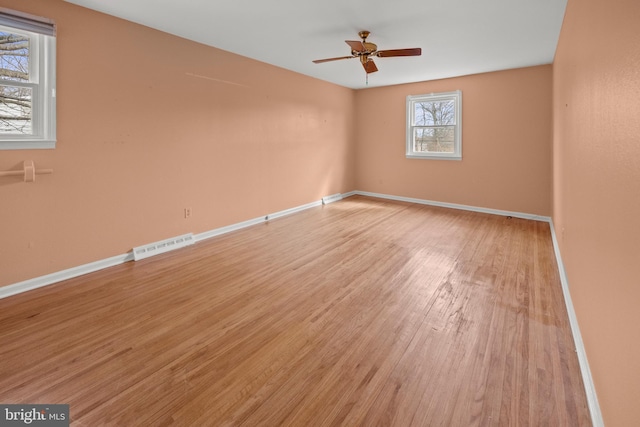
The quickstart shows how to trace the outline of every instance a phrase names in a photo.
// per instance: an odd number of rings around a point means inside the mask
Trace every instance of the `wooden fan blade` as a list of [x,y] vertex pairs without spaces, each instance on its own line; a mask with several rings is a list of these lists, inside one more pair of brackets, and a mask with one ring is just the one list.
[[331,61],[354,58],[354,56],[346,56],[342,57],[339,57],[323,59],[316,60],[312,61],[312,62],[317,64]]
[[369,59],[367,61],[362,64],[367,74],[372,73],[378,71],[378,69],[373,60]]
[[366,49],[362,41],[345,41],[351,48],[353,51],[360,52],[364,52]]
[[408,49],[382,50],[377,52],[375,56],[382,57],[386,57],[409,56],[421,56],[421,48],[410,48]]

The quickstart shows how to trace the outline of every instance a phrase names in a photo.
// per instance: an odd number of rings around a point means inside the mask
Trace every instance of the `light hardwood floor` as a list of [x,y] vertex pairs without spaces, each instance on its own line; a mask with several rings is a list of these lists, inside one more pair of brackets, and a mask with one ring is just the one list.
[[586,400],[569,326],[547,223],[354,196],[337,202],[215,238],[178,251],[122,265],[0,301],[0,403],[69,403],[74,426],[203,426],[208,425],[375,426],[590,426]]

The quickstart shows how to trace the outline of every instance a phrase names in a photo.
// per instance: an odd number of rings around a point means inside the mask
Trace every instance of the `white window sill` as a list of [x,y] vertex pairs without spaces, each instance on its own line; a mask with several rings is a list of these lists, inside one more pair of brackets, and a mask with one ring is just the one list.
[[12,141],[0,141],[0,150],[18,150],[41,149],[54,149],[56,145],[56,140],[34,140]]
[[445,155],[426,154],[422,155],[423,154],[417,155],[419,154],[406,154],[406,158],[412,159],[416,159],[439,160],[452,160],[461,161],[462,157],[461,156],[449,155],[443,156]]

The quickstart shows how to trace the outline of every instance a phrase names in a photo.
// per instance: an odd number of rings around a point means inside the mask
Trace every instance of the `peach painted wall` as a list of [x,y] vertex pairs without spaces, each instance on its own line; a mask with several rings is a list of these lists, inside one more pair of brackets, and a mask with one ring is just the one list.
[[640,419],[640,237],[640,3],[636,0],[569,0],[554,63],[553,103],[554,109],[554,222],[567,272],[572,297],[605,424],[610,427],[639,425]]
[[[0,179],[0,287],[130,251],[133,247],[190,232],[198,233],[319,200],[324,195],[354,190],[354,95],[353,91],[56,0],[1,0],[0,6],[54,19],[58,25],[57,50],[58,143],[56,150],[0,151],[0,170],[18,169],[24,160],[33,159],[38,167],[54,169],[54,175],[38,177],[35,183],[26,184],[17,179]],[[192,218],[184,219],[183,208],[192,208]]]
[[[551,148],[552,124],[551,103],[552,70],[550,65],[547,65],[426,82],[361,90],[356,93],[357,133],[356,187],[360,190],[445,202],[549,216],[551,212]],[[405,106],[406,96],[458,90],[462,90],[462,161],[407,159],[405,155]]]

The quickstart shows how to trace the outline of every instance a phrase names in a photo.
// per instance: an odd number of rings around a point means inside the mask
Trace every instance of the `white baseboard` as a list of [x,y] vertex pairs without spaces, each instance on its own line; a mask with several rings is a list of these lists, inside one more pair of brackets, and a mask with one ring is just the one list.
[[224,234],[262,223],[266,221],[265,216],[256,218],[233,224],[225,226],[201,233],[195,235],[195,241],[198,242]]
[[322,199],[318,201],[312,202],[307,204],[292,208],[280,211],[266,216],[264,220],[270,220],[293,214],[305,210],[315,207],[321,206],[323,203]]
[[595,387],[588,362],[586,352],[580,331],[577,318],[570,294],[568,280],[566,272],[561,256],[553,221],[549,220],[551,231],[553,244],[561,282],[564,299],[573,336],[586,394],[589,409],[592,421],[593,427],[604,427],[602,415],[596,393]]
[[97,271],[133,260],[133,252],[115,256],[68,269],[46,275],[5,286],[0,287],[0,299],[49,285],[66,280]]
[[551,221],[551,217],[518,212],[493,209],[459,204],[450,203],[421,199],[369,192],[359,191],[355,191],[350,193],[345,193],[344,197],[347,197],[346,194],[350,195],[359,195],[386,199],[435,206],[440,207],[470,211],[505,216],[547,222]]
[[335,194],[323,197],[322,200],[322,204],[324,205],[335,202],[341,200],[342,200],[343,196],[341,193],[337,193]]
[[322,201],[321,200],[302,205],[263,216],[227,226],[222,227],[208,231],[195,235],[195,241],[197,242],[235,231],[288,215],[303,211],[310,208],[317,207],[322,205]]

